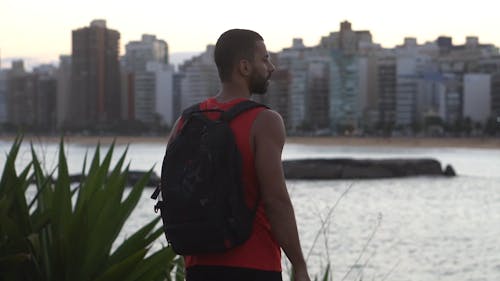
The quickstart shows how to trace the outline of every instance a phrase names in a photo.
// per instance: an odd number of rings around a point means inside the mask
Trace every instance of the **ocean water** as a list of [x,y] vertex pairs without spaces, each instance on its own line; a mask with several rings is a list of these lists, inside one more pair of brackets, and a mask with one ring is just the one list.
[[[493,281],[500,280],[500,149],[444,148],[406,148],[329,146],[286,144],[283,159],[326,157],[381,158],[436,158],[444,165],[451,164],[459,175],[453,178],[437,177],[421,177],[375,180],[331,180],[321,181],[287,180],[287,186],[294,205],[304,254],[308,257],[308,263],[311,275],[319,277],[329,263],[334,280],[406,280]],[[159,174],[164,148],[162,144],[137,143],[129,145],[127,155],[131,169],[144,170],[152,168]],[[154,203],[149,197],[151,190],[146,190],[138,206],[127,223],[120,239],[155,217],[152,208]],[[74,144],[70,144],[65,147],[71,173],[79,173],[86,153],[91,156],[96,147]],[[35,144],[35,149],[42,159],[47,170],[55,168],[58,144]],[[31,160],[28,144],[21,149],[18,164],[20,168]],[[11,143],[0,142],[0,168],[5,160],[5,154]],[[115,161],[124,150],[126,146],[116,146]],[[284,258],[283,265],[285,272],[289,266]],[[163,236],[156,245],[165,243]]]

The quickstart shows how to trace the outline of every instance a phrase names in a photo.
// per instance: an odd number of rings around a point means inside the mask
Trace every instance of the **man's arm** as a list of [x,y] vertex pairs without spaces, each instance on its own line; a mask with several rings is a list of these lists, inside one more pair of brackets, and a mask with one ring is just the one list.
[[258,116],[252,128],[252,136],[255,159],[255,164],[257,175],[259,181],[261,194],[266,213],[271,225],[271,229],[274,236],[292,264],[296,281],[310,280],[308,276],[306,263],[301,249],[294,211],[286,186],[281,158],[283,148],[285,141],[285,130],[282,118],[278,113],[270,110],[264,110]]

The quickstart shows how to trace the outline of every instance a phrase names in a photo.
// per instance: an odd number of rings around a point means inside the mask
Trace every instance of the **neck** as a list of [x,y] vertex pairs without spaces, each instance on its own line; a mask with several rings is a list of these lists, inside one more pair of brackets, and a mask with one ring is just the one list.
[[240,98],[250,98],[251,94],[247,87],[243,87],[240,85],[232,83],[222,83],[222,86],[220,92],[216,95],[216,99],[221,102],[225,102],[233,99]]

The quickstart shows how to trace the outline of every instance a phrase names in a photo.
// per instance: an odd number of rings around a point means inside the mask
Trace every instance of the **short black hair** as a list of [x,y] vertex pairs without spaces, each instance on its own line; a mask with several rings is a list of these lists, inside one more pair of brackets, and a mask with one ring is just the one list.
[[263,41],[262,36],[256,32],[250,30],[240,29],[231,29],[222,34],[217,41],[214,52],[214,58],[218,71],[221,82],[227,82],[231,80],[231,74],[235,63],[242,59],[253,60],[257,41]]

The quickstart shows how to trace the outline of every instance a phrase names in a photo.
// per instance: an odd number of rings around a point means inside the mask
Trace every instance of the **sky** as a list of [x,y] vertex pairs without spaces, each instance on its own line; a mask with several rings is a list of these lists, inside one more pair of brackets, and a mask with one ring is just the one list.
[[340,21],[350,21],[354,30],[370,30],[375,43],[390,48],[402,43],[405,37],[416,37],[419,44],[434,40],[439,36],[451,36],[454,44],[463,44],[466,36],[478,36],[481,43],[490,43],[500,47],[500,0],[453,1],[449,0],[421,0],[417,1],[391,0],[347,0],[343,1],[295,0],[262,0],[248,1],[226,0],[146,0],[132,1],[120,0],[0,0],[0,53],[3,69],[11,66],[6,64],[13,59],[23,59],[44,63],[57,62],[60,54],[71,54],[71,31],[88,26],[93,19],[106,19],[108,28],[121,32],[120,54],[124,53],[126,42],[140,40],[142,34],[152,34],[168,42],[170,54],[199,52],[204,51],[207,44],[214,44],[221,33],[230,28],[243,28],[255,30],[263,36],[269,51],[277,52],[291,45],[293,38],[302,38],[306,46],[316,46],[322,37],[339,30]]

